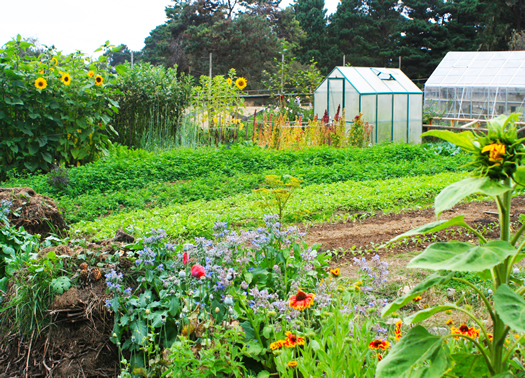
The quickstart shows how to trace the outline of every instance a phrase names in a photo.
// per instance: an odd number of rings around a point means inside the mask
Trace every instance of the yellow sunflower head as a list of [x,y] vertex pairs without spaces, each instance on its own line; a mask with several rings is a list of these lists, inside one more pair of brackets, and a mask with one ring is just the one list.
[[90,70],[88,73],[88,76],[92,78],[93,76],[94,78],[94,73],[95,75],[94,71]]
[[58,61],[54,56],[51,60],[51,61],[53,65],[57,65],[58,63]]
[[240,77],[236,79],[235,84],[236,85],[238,89],[243,90],[247,85],[247,81],[244,77]]
[[46,88],[47,86],[47,82],[45,78],[40,77],[35,80],[35,84],[34,84],[36,88],[42,90]]
[[226,80],[229,86],[230,85],[232,84],[232,79],[231,78],[227,78]]
[[66,86],[70,85],[71,81],[71,76],[67,73],[63,73],[60,79],[61,80],[63,84],[68,85]]
[[95,77],[95,81],[96,85],[101,86],[103,84],[103,80],[102,76],[98,75]]

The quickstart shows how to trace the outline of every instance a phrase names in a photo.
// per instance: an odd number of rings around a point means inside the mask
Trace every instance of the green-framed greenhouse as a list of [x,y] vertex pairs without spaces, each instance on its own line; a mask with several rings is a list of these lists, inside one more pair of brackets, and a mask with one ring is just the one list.
[[319,118],[323,117],[325,109],[332,120],[339,106],[345,110],[345,122],[351,128],[355,116],[362,112],[364,121],[374,126],[372,139],[376,143],[386,141],[419,143],[422,130],[422,115],[423,93],[400,69],[367,67],[336,67],[323,81],[314,92],[314,112]]

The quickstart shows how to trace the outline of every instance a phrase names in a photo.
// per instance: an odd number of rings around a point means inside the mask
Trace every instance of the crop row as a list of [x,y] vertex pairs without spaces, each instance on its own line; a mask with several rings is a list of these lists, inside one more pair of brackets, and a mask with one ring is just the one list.
[[[422,176],[360,182],[350,181],[327,184],[314,184],[297,190],[288,204],[285,220],[289,222],[299,222],[309,220],[326,220],[339,212],[351,213],[355,212],[381,210],[386,211],[397,210],[417,206],[426,205],[432,202],[432,198],[446,186],[464,177],[466,173],[443,173],[433,176]],[[73,232],[98,239],[112,237],[118,228],[125,228],[137,235],[141,235],[153,228],[163,228],[172,239],[179,238],[188,240],[198,236],[210,237],[213,224],[217,221],[227,222],[235,226],[256,226],[261,224],[262,215],[272,211],[259,205],[259,196],[255,193],[247,193],[205,202],[200,200],[184,204],[177,204],[160,208],[136,210],[131,212],[111,215],[91,222],[83,221],[73,225]]]
[[149,187],[154,184],[169,183],[207,178],[212,174],[222,180],[226,177],[245,178],[239,174],[268,174],[276,172],[289,174],[304,179],[306,185],[317,183],[327,183],[350,180],[356,181],[393,178],[412,175],[433,174],[448,171],[457,171],[466,162],[465,155],[446,156],[424,146],[403,144],[388,144],[376,145],[366,149],[339,149],[323,147],[294,151],[277,151],[252,147],[235,146],[229,149],[203,148],[192,150],[175,150],[159,153],[150,153],[140,150],[132,151],[119,147],[108,158],[84,166],[68,169],[68,186],[60,189],[48,183],[48,176],[38,175],[27,178],[11,179],[2,186],[29,186],[40,193],[58,197],[64,195],[72,198],[86,194],[103,193]]

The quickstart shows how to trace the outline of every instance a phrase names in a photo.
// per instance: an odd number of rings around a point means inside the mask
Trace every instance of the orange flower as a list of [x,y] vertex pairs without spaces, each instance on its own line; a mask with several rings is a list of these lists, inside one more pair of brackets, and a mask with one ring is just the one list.
[[270,348],[273,350],[280,349],[285,344],[285,340],[279,340],[275,342],[270,344]]
[[377,353],[376,356],[378,361],[381,361],[383,358],[381,354],[379,353]]
[[377,350],[380,349],[385,350],[390,347],[390,342],[386,340],[376,339],[369,344],[369,349],[373,349]]
[[493,144],[487,145],[482,149],[481,153],[489,152],[489,161],[494,162],[499,162],[503,160],[503,155],[505,155],[505,145],[496,143],[491,143]]
[[489,341],[492,341],[493,339],[493,334],[489,333],[487,333],[487,334]]
[[418,302],[421,301],[422,297],[420,296],[418,296],[413,299],[414,302]]
[[399,340],[401,337],[401,332],[402,320],[400,320],[396,322],[395,329],[395,341],[399,341]]
[[315,296],[316,295],[312,293],[308,294],[304,293],[303,291],[299,289],[296,295],[291,296],[289,301],[289,305],[293,308],[301,311],[307,308],[310,308],[314,300]]
[[287,363],[288,367],[296,367],[298,365],[297,361],[294,360]]
[[453,325],[453,320],[452,319],[448,319],[446,322],[446,325]]
[[304,345],[305,343],[305,339],[302,337],[298,337],[292,334],[292,333],[288,331],[284,334],[286,334],[286,340],[284,346],[288,348],[292,348],[296,346],[297,345]]
[[337,276],[336,277],[340,275],[340,269],[338,268],[334,269],[331,269],[330,272],[333,276]]
[[467,325],[463,324],[458,328],[457,328],[453,326],[451,328],[451,334],[461,334],[466,335],[472,338],[478,338],[480,329],[476,329],[475,327],[468,327]]

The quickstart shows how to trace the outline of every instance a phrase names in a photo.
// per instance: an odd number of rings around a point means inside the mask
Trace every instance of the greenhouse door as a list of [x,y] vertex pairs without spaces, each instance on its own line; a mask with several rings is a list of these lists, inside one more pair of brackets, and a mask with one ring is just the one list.
[[328,78],[328,89],[327,93],[328,101],[328,114],[331,119],[333,119],[337,112],[338,107],[341,106],[339,116],[342,116],[345,98],[344,94],[345,92],[345,78]]

